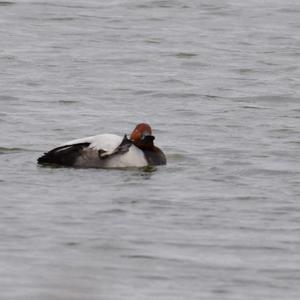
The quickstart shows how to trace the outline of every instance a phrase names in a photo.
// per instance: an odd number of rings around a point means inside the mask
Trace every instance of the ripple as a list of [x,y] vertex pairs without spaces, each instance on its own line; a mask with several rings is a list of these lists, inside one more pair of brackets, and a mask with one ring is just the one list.
[[75,247],[80,245],[80,242],[65,242],[62,244],[68,247]]
[[[50,1],[46,2],[33,2],[32,4],[39,6],[48,6],[71,9],[86,9],[90,8],[89,6],[77,5],[71,5],[55,3],[51,3]],[[93,9],[97,9],[99,7],[94,6]]]
[[0,1],[0,6],[9,6],[17,4],[16,3],[16,2],[2,1]]
[[292,144],[296,144],[296,145],[300,144],[300,141],[290,141],[286,143]]
[[145,43],[154,44],[160,44],[161,42],[161,40],[159,39],[151,38],[153,39],[148,39],[144,40]]
[[170,280],[170,278],[166,276],[154,275],[140,275],[140,278],[143,278],[150,281],[154,280],[155,282],[155,280],[158,281],[165,281]]
[[179,115],[191,117],[194,116],[196,117],[199,116],[199,112],[196,111],[192,109],[176,109],[172,110],[174,113],[178,113]]
[[192,58],[196,56],[197,56],[199,55],[195,53],[183,52],[178,52],[180,53],[176,53],[175,56],[179,58]]
[[17,97],[8,95],[0,95],[0,99],[3,100],[14,101],[16,101],[21,100]]
[[123,255],[123,257],[134,259],[141,259],[145,260],[145,259],[149,260],[153,260],[157,259],[157,257],[149,255],[145,255],[139,254],[141,255]]
[[288,134],[288,135],[292,134],[297,135],[299,134],[299,130],[292,128],[281,128],[277,129],[273,129],[268,131],[273,134],[279,134],[276,136],[281,137],[282,135],[283,134]]
[[195,98],[199,97],[199,95],[195,93],[183,92],[174,92],[170,91],[168,92],[153,92],[152,95],[159,98],[173,98],[177,99],[190,98]]
[[43,20],[50,21],[63,21],[61,22],[68,21],[73,21],[77,19],[73,17],[55,17],[51,18],[47,18]]
[[245,74],[256,73],[257,71],[253,69],[246,68],[242,68],[240,69],[236,69],[238,70],[235,69],[233,70],[241,74]]
[[261,201],[262,199],[267,200],[265,197],[259,196],[260,197],[256,196],[238,196],[234,198],[234,200],[241,201]]
[[0,57],[0,59],[11,61],[13,61],[17,60],[17,57],[13,55],[4,55]]
[[291,175],[298,174],[299,172],[287,169],[286,170],[278,169],[269,169],[257,168],[255,169],[249,169],[242,172],[241,173],[241,174],[246,175],[254,175],[262,176],[260,175],[269,176],[276,176],[280,175],[284,176],[287,175]]
[[299,103],[299,99],[295,97],[293,97],[289,95],[265,95],[267,96],[253,97],[243,97],[232,99],[241,102],[255,102],[253,103],[260,102],[265,102],[274,104],[278,104],[283,105],[286,103]]
[[249,105],[245,105],[243,106],[242,107],[242,108],[247,109],[263,110],[266,110],[270,108],[265,107],[253,106]]
[[113,208],[111,209],[95,212],[95,215],[112,214],[124,214],[128,212],[124,209],[118,208]]
[[58,103],[64,105],[70,105],[79,103],[81,101],[73,100],[58,100]]
[[156,0],[151,2],[151,6],[149,7],[154,7],[167,8],[171,8],[178,3],[176,2],[178,1],[172,2],[174,1],[164,0]]
[[0,154],[7,154],[20,152],[29,151],[31,150],[21,148],[11,147],[13,148],[7,147],[0,147]]

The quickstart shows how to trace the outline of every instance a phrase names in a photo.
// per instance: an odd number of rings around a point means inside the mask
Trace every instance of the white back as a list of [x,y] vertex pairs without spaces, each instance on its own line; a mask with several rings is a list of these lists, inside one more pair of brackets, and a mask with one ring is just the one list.
[[66,145],[70,145],[82,143],[91,143],[90,148],[92,148],[98,150],[102,149],[103,150],[108,151],[112,151],[117,147],[119,146],[123,139],[122,137],[117,135],[111,134],[99,134],[101,135],[92,136],[74,140],[68,142],[63,144],[62,146]]

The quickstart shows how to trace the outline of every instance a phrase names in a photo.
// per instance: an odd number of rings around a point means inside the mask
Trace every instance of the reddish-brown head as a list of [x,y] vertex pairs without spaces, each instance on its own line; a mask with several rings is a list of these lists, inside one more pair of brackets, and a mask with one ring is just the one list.
[[130,137],[133,142],[137,142],[141,141],[144,137],[153,135],[152,134],[152,130],[150,126],[151,125],[149,125],[145,123],[141,123],[137,125],[131,134],[131,136]]

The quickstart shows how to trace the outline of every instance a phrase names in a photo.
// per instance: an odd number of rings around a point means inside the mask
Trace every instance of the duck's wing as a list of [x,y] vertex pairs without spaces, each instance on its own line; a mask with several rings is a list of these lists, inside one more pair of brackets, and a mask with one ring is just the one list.
[[82,153],[84,150],[90,146],[90,143],[86,142],[84,143],[80,143],[69,145],[64,145],[53,149],[48,152],[44,153],[44,155],[38,158],[38,163],[41,164],[53,164],[67,166],[74,166],[75,163],[77,159]]
[[119,154],[123,154],[129,151],[130,146],[131,148],[132,142],[132,141],[127,138],[127,135],[124,135],[124,137],[122,141],[114,150],[110,151],[106,151],[102,150],[103,149],[98,150],[100,160],[101,159],[106,159],[112,156]]

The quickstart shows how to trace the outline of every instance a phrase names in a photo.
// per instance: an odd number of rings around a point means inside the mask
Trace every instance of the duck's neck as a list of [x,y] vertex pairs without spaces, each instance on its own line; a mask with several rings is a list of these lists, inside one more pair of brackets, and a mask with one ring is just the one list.
[[133,140],[133,144],[142,150],[153,151],[155,148],[153,141],[153,137],[149,138],[147,137],[142,140],[134,141]]

